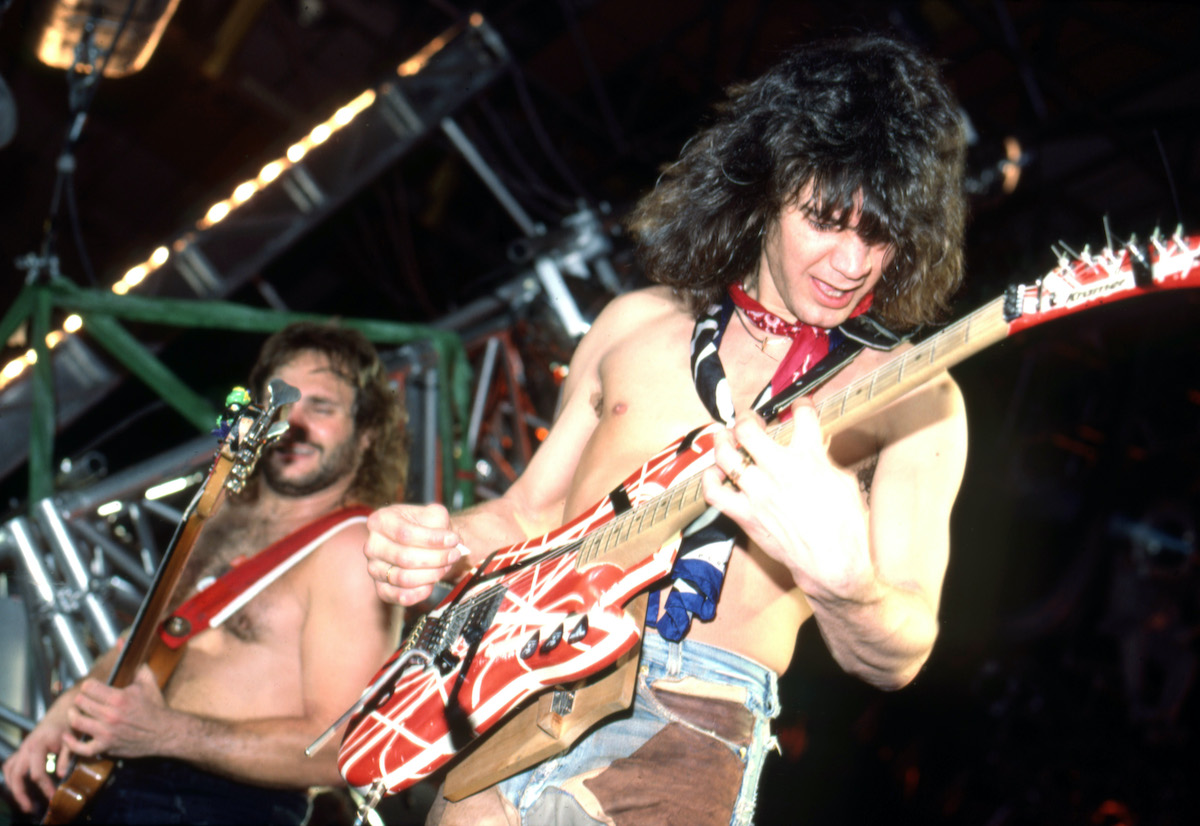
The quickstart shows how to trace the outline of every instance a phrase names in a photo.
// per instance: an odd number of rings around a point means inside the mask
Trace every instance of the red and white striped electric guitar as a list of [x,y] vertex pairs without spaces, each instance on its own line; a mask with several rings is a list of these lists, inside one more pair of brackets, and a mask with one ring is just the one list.
[[[669,573],[675,558],[680,529],[705,510],[699,482],[700,471],[712,464],[712,433],[722,425],[712,424],[666,447],[594,507],[546,536],[497,551],[420,621],[363,695],[339,750],[339,768],[350,785],[365,792],[369,803],[406,788],[441,767],[472,740],[492,729],[518,706],[535,695],[570,695],[546,690],[601,672],[639,644],[643,617],[626,605],[650,584]],[[848,427],[960,361],[1011,334],[1040,323],[1107,302],[1171,288],[1200,286],[1200,236],[1156,235],[1147,244],[1059,258],[1059,266],[1032,284],[1012,286],[1004,295],[892,358],[878,369],[823,399],[816,408],[826,436]],[[565,709],[552,709],[536,718],[549,737]],[[790,421],[770,430],[777,442],[790,439]]]

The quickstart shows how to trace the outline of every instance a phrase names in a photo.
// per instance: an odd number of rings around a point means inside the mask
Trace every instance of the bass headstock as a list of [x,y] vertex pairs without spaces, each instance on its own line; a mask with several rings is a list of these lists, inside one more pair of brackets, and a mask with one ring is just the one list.
[[1004,316],[1012,332],[1086,308],[1136,295],[1148,294],[1162,289],[1200,286],[1200,236],[1185,236],[1179,227],[1172,236],[1163,236],[1157,229],[1144,244],[1135,237],[1123,245],[1107,247],[1098,253],[1092,253],[1086,246],[1081,253],[1074,253],[1064,247],[1056,251],[1059,265],[1032,284],[1016,284],[1007,289],[1004,301]]
[[240,492],[253,471],[264,448],[280,438],[288,429],[287,421],[274,421],[281,408],[299,400],[301,395],[298,389],[275,377],[268,384],[265,403],[253,402],[245,388],[235,388],[226,399],[226,408],[219,418],[214,433],[222,439],[221,453],[232,462],[224,486],[232,493]]

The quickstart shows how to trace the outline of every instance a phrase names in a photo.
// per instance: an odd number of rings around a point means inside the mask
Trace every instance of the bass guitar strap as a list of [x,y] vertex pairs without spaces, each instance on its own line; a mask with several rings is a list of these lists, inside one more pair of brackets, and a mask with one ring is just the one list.
[[372,509],[363,506],[352,506],[337,510],[316,519],[244,561],[234,564],[231,569],[206,584],[167,618],[159,627],[159,637],[162,643],[173,650],[181,648],[187,641],[208,628],[217,627],[335,534],[351,525],[365,522]]

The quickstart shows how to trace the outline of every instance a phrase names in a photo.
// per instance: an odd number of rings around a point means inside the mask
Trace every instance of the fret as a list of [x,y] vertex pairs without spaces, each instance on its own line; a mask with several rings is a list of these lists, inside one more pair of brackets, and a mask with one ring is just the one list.
[[670,511],[670,496],[666,495],[660,495],[653,498],[654,506],[651,512],[651,521],[654,522],[666,517]]
[[[618,529],[616,532],[619,537],[618,543],[625,542],[634,534],[641,530],[641,519],[636,526],[634,517],[637,511],[633,511],[628,513],[623,514],[614,521]],[[635,527],[639,529],[635,531]]]
[[[870,385],[866,385],[861,382],[855,382],[846,389],[840,409],[841,415],[846,413],[848,406],[852,409],[863,401],[870,399],[869,393]],[[853,399],[854,405],[847,405]]]
[[831,422],[839,418],[840,413],[833,408],[842,394],[840,391],[827,397],[818,410],[818,419],[821,424],[825,424],[827,420]]
[[888,362],[876,371],[879,379],[880,391],[884,392],[899,383],[900,379],[899,367],[900,359],[894,359]]
[[593,536],[587,536],[581,544],[581,550],[578,556],[580,560],[583,564],[587,564],[592,560],[594,547],[595,543],[592,541]]
[[606,553],[628,540],[634,527],[633,520],[630,513],[626,513],[614,518],[608,531],[608,540],[605,544],[605,551]]

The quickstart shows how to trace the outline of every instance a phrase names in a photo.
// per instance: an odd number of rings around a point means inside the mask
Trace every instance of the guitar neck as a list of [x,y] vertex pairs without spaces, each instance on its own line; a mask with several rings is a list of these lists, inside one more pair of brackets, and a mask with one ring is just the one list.
[[[821,400],[816,407],[822,431],[827,437],[850,427],[952,366],[1007,336],[1010,326],[1004,315],[1004,298],[998,298],[889,360],[880,367]],[[585,535],[578,562],[582,566],[604,559],[611,562],[616,555],[622,563],[636,562],[657,548],[656,540],[690,523],[705,510],[700,473],[694,473],[638,506],[619,515],[601,528]],[[791,419],[767,429],[776,442],[788,443],[793,427]]]
[[[149,591],[139,608],[124,646],[109,677],[109,684],[119,688],[131,684],[139,667],[148,660],[157,638],[158,624],[165,613],[188,561],[193,547],[205,520],[215,513],[231,463],[229,458],[219,454],[206,482],[189,506],[168,547]],[[158,675],[162,684],[168,675]]]
[[[894,357],[875,370],[824,398],[816,405],[822,433],[827,437],[853,426],[945,370],[1006,337],[1011,326],[1004,316],[1004,298],[998,298]],[[791,435],[791,420],[771,430],[776,441],[785,442]]]

